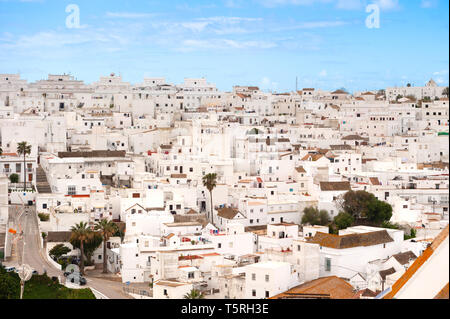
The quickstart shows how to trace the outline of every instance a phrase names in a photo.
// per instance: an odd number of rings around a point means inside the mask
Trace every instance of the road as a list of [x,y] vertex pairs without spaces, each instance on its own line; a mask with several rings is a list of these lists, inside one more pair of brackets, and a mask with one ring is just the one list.
[[[25,206],[25,212],[21,215],[22,206],[12,206],[11,208],[15,218],[15,224],[19,234],[22,229],[23,231],[22,237],[17,240],[15,252],[11,261],[6,264],[9,266],[17,266],[22,264],[22,255],[24,263],[29,265],[41,274],[46,270],[49,277],[55,276],[63,278],[63,272],[52,265],[45,256],[45,252],[41,248],[39,243],[41,236],[39,232],[36,210],[34,206]],[[122,291],[124,284],[120,282],[99,278],[93,278],[86,275],[87,285],[83,287],[92,287],[111,299],[134,299],[130,296]],[[22,250],[25,246],[25,251]]]

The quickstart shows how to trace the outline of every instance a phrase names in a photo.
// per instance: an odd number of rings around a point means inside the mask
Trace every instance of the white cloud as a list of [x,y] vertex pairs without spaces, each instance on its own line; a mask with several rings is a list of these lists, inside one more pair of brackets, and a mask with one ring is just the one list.
[[264,90],[276,91],[278,86],[278,83],[271,81],[272,80],[268,77],[266,76],[261,79],[260,84],[261,89]]
[[334,1],[335,0],[257,0],[260,4],[266,7],[272,8],[273,7],[288,5],[309,6],[318,3],[330,3]]
[[205,49],[248,49],[252,48],[261,49],[267,49],[272,48],[277,46],[274,42],[260,41],[240,41],[228,39],[221,39],[199,40],[190,39],[182,41],[182,46],[176,50],[184,52]]
[[393,10],[399,9],[399,1],[397,0],[377,0],[373,2],[374,4],[378,5],[381,10],[386,10],[384,11]]
[[146,18],[151,18],[156,16],[158,14],[152,13],[145,13],[127,12],[106,12],[106,16],[113,18],[135,19]]
[[361,10],[363,7],[363,5],[361,1],[359,0],[338,0],[336,6],[336,8],[346,10]]
[[422,0],[421,3],[421,7],[424,8],[432,8],[436,6],[437,4],[437,0]]
[[203,31],[209,24],[209,22],[189,22],[185,23],[181,23],[181,26],[192,31],[199,32]]
[[322,70],[319,74],[320,77],[326,77],[327,75],[327,71],[326,70]]

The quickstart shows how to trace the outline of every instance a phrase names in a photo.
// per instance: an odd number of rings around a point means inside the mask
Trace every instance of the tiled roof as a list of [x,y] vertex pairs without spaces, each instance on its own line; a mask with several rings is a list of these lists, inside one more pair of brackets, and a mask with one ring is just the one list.
[[340,182],[320,182],[320,187],[321,191],[351,191],[350,182],[346,181],[342,181]]
[[449,299],[449,283],[447,283],[442,289],[434,298],[435,299]]
[[367,288],[362,291],[361,292],[361,296],[364,297],[370,297],[374,298],[375,297],[379,294],[378,293],[371,290]]
[[296,167],[295,170],[300,173],[306,173],[305,168],[304,170],[303,166],[298,166],[300,167]]
[[343,279],[336,276],[330,276],[317,279],[300,285],[290,289],[287,291],[269,299],[296,299],[311,298],[334,299],[352,299],[354,296],[353,288],[348,282]]
[[83,152],[58,152],[58,157],[61,158],[66,158],[81,157],[85,158],[100,157],[125,157],[126,153],[126,151],[115,151],[97,150],[93,150],[95,151]]
[[395,298],[395,296],[399,291],[411,278],[420,268],[432,255],[442,242],[448,237],[449,233],[449,225],[447,225],[445,229],[442,230],[439,234],[433,241],[431,245],[424,251],[398,280],[394,284],[390,292],[384,296],[384,299],[390,299]]
[[394,258],[402,265],[408,264],[411,260],[415,260],[417,257],[413,252],[409,251],[408,251],[406,252],[405,252],[393,255]]
[[302,158],[302,161],[306,161],[310,159],[310,157],[312,161],[316,161],[323,157],[323,155],[321,154],[308,154]]
[[234,208],[226,207],[218,209],[218,216],[219,216],[226,219],[233,219],[239,212],[239,210]]
[[356,134],[352,135],[349,135],[342,138],[342,140],[366,140],[366,139],[358,135],[354,135]]
[[379,271],[379,273],[382,279],[385,280],[386,280],[386,276],[390,275],[396,272],[394,268],[392,267],[390,268],[385,270]]
[[343,145],[330,145],[331,150],[350,150],[352,149],[351,145],[341,144]]
[[365,246],[370,246],[393,242],[393,240],[385,229],[381,231],[379,231],[364,233],[350,234],[341,236],[327,233],[317,232],[313,238],[309,240],[309,242],[318,244],[322,246],[337,249],[342,249],[358,247]]
[[340,90],[337,90],[331,93],[334,94],[349,94],[343,90],[339,89]]
[[369,178],[369,179],[372,185],[381,185],[381,184],[378,179],[377,177],[373,177]]
[[187,178],[187,175],[185,174],[171,174],[171,178]]

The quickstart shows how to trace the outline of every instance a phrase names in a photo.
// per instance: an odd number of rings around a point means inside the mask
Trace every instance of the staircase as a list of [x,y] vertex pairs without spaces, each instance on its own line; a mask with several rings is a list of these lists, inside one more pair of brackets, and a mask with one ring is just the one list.
[[42,167],[39,165],[36,170],[36,184],[37,192],[40,193],[52,193],[51,188],[48,182],[46,174]]

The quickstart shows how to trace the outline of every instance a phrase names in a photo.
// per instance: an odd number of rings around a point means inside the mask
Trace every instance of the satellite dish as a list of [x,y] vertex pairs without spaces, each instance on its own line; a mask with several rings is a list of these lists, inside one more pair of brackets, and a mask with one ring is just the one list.
[[20,266],[19,265],[19,270],[18,274],[20,279],[23,281],[27,281],[32,277],[33,269],[32,267],[27,264],[25,264]]

